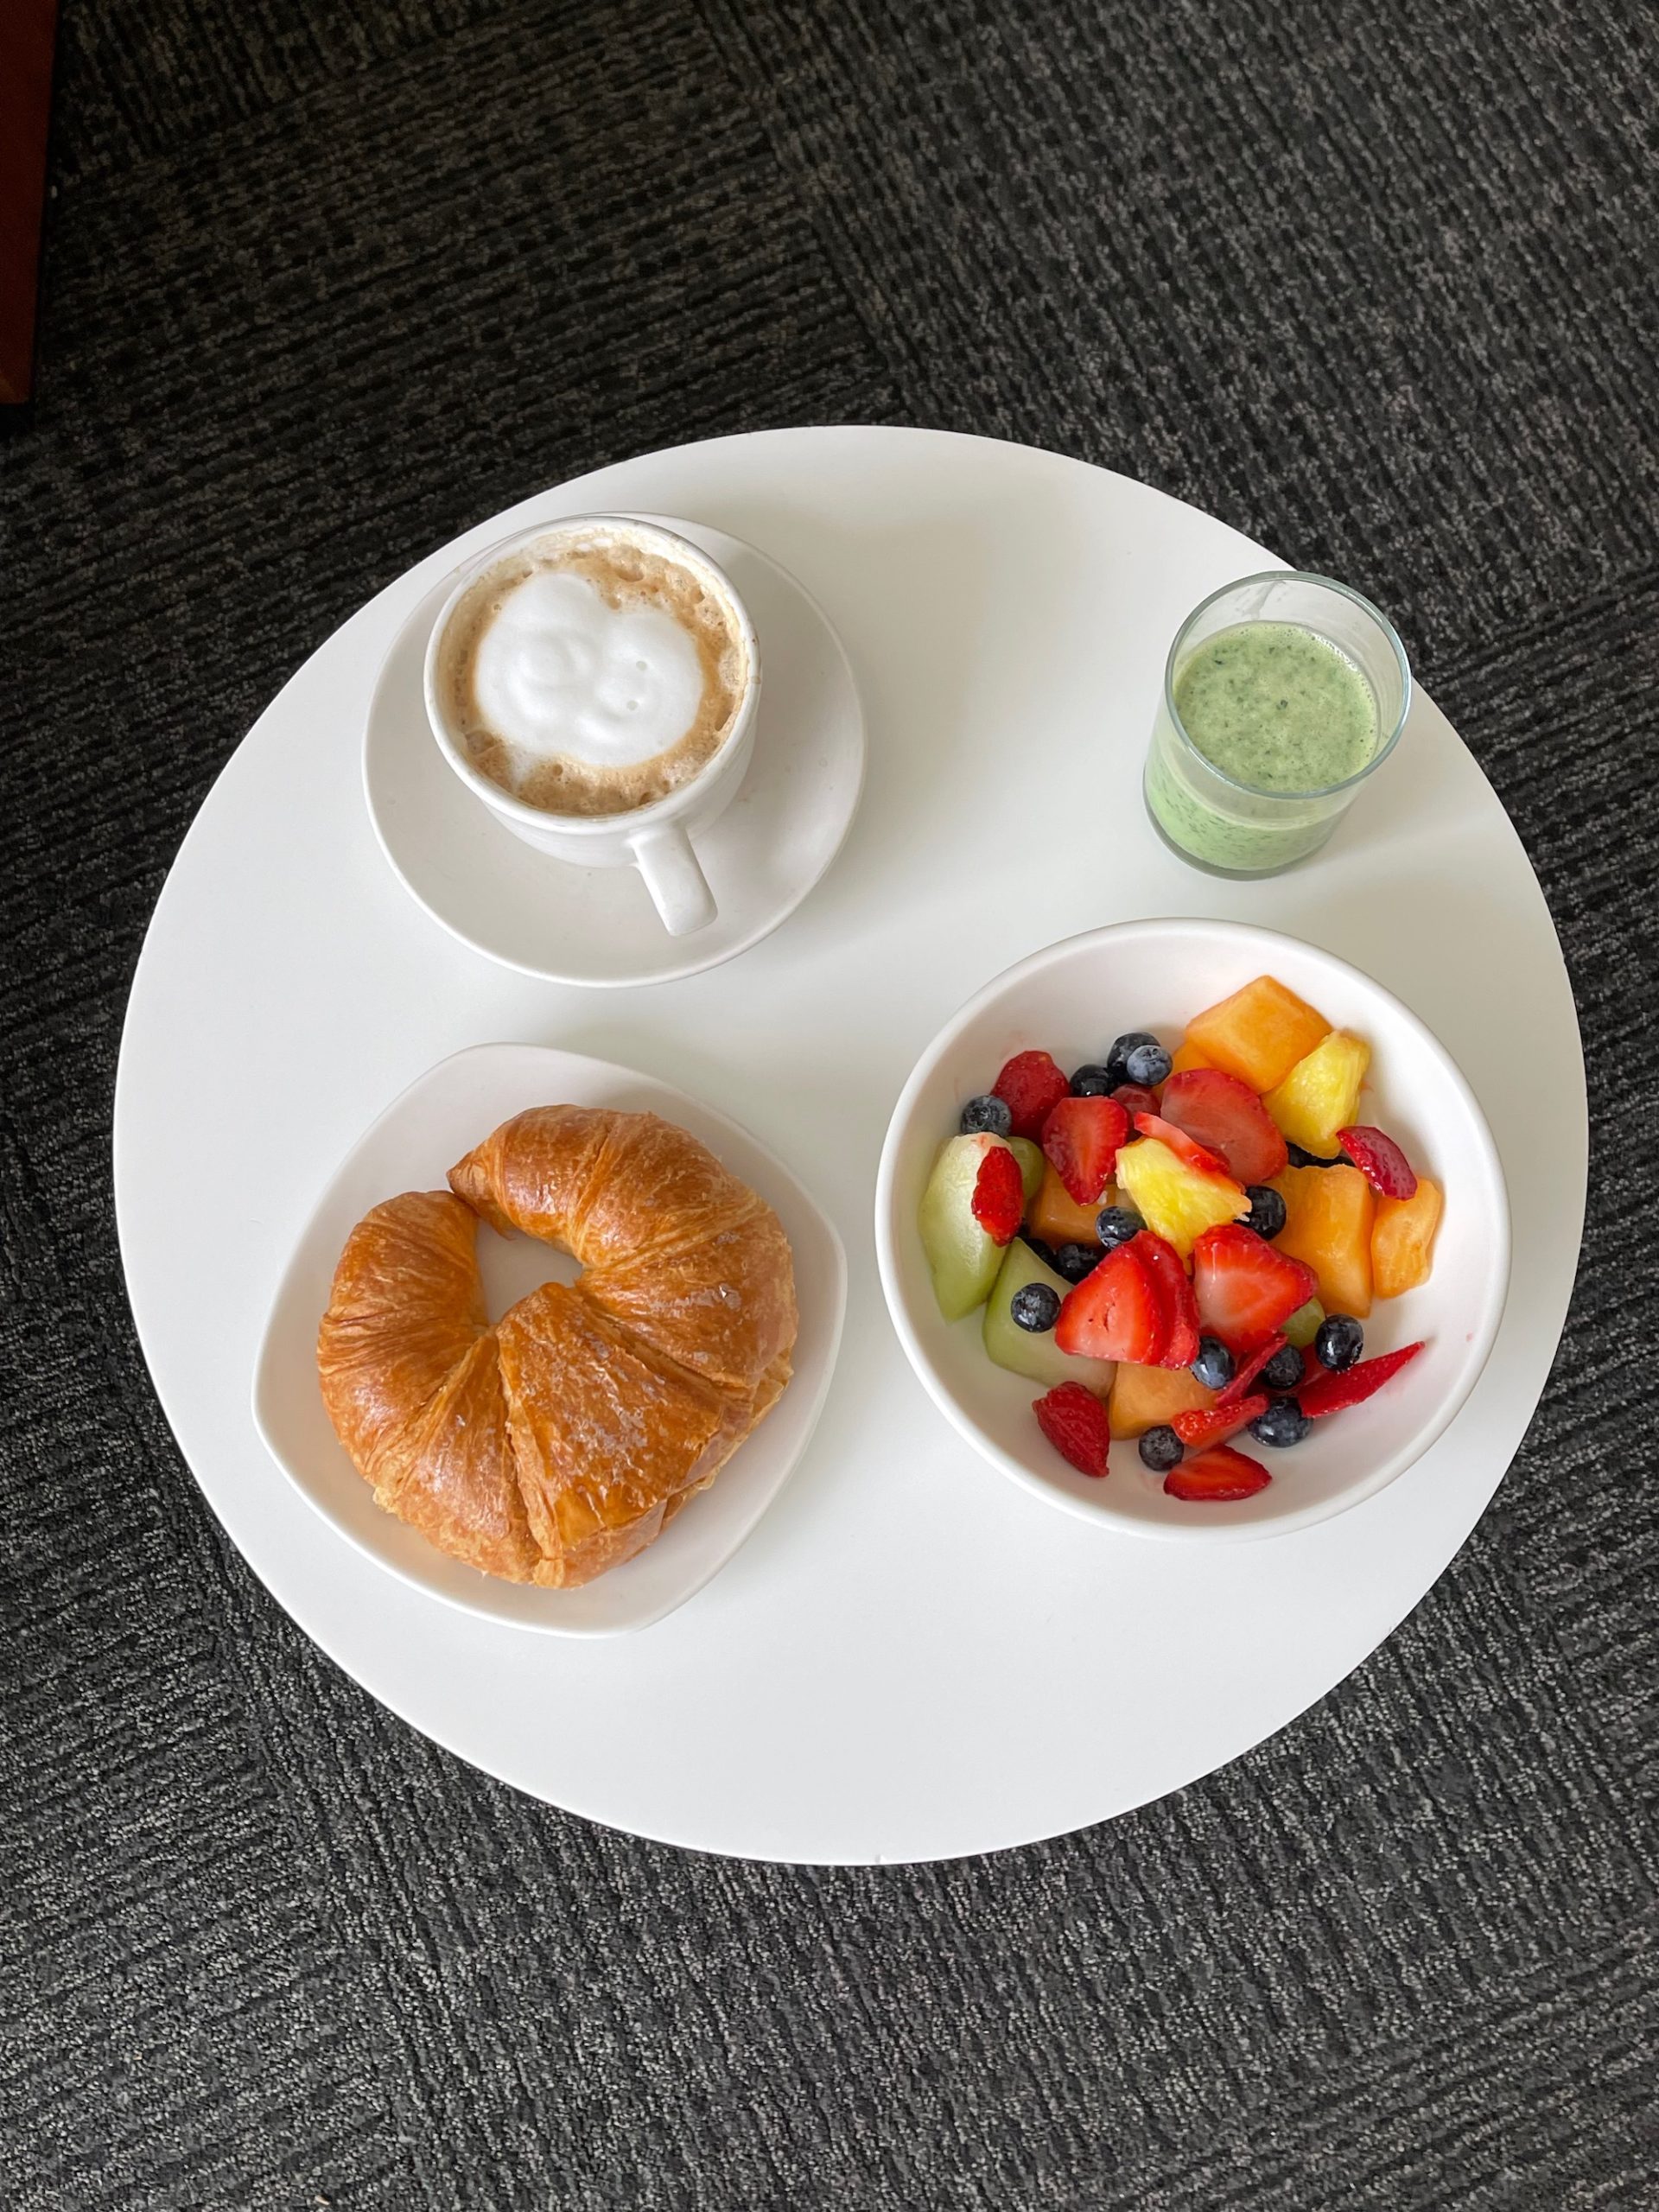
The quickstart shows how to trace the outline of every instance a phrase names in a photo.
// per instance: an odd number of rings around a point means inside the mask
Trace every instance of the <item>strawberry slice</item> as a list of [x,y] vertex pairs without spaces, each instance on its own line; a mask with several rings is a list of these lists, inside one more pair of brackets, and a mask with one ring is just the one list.
[[1185,1460],[1164,1478],[1165,1493],[1190,1502],[1226,1502],[1247,1498],[1266,1487],[1272,1478],[1267,1469],[1247,1455],[1223,1444]]
[[1162,1352],[1149,1363],[1172,1369],[1189,1367],[1199,1353],[1199,1332],[1195,1298],[1184,1266],[1173,1245],[1150,1230],[1142,1230],[1128,1241],[1144,1262],[1158,1287],[1164,1322]]
[[1110,1094],[1132,1117],[1142,1113],[1155,1115],[1159,1112],[1159,1100],[1156,1092],[1140,1085],[1126,1083],[1116,1087]]
[[1054,1343],[1062,1352],[1144,1365],[1155,1364],[1166,1333],[1161,1287],[1131,1241],[1111,1249],[1095,1269],[1065,1297],[1054,1332]]
[[1342,1151],[1376,1191],[1383,1196],[1404,1199],[1414,1196],[1419,1180],[1401,1147],[1382,1131],[1366,1125],[1354,1125],[1338,1130],[1338,1141]]
[[1010,1135],[1037,1140],[1049,1112],[1070,1090],[1069,1080],[1048,1052],[1042,1051],[1028,1051],[1014,1056],[1005,1064],[991,1090],[1009,1106],[1012,1122]]
[[1231,1179],[1222,1160],[1160,1115],[1154,1113],[1137,1113],[1134,1118],[1135,1129],[1141,1135],[1160,1139],[1182,1162],[1198,1172]]
[[970,1202],[973,1217],[998,1245],[1007,1245],[1020,1228],[1024,1211],[1023,1181],[1018,1159],[1006,1145],[990,1145],[979,1167]]
[[1038,1422],[1048,1441],[1070,1464],[1086,1475],[1099,1478],[1108,1472],[1111,1440],[1107,1408],[1083,1383],[1068,1381],[1055,1387],[1033,1404]]
[[1318,1378],[1305,1384],[1297,1395],[1303,1410],[1312,1419],[1343,1411],[1370,1398],[1426,1347],[1421,1340],[1359,1363],[1344,1371],[1322,1373]]
[[1227,1173],[1240,1184],[1264,1184],[1286,1168],[1288,1158],[1286,1141],[1255,1092],[1239,1078],[1217,1068],[1199,1068],[1172,1075],[1164,1086],[1160,1112],[1164,1118],[1221,1158]]
[[1266,1395],[1258,1392],[1224,1407],[1190,1409],[1173,1414],[1170,1425],[1179,1440],[1189,1450],[1200,1450],[1224,1443],[1265,1411],[1269,1402]]
[[[1287,1340],[1282,1333],[1274,1333],[1238,1368],[1232,1380],[1217,1393],[1215,1402],[1217,1408],[1230,1405],[1249,1392],[1255,1378],[1285,1345]],[[1312,1358],[1311,1351],[1305,1357]]]
[[1313,1268],[1287,1255],[1241,1224],[1229,1224],[1203,1230],[1193,1247],[1193,1282],[1201,1326],[1224,1338],[1236,1353],[1249,1351],[1281,1328],[1285,1320],[1317,1293],[1318,1282]]
[[1084,1206],[1097,1204],[1110,1180],[1119,1148],[1129,1132],[1129,1118],[1123,1107],[1110,1096],[1067,1096],[1059,1100],[1048,1113],[1042,1126],[1041,1147],[1074,1202]]

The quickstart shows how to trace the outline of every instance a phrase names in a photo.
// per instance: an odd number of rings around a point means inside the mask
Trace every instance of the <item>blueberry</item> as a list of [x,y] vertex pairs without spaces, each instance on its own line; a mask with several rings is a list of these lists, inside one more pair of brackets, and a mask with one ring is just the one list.
[[1077,1096],[1109,1096],[1115,1086],[1114,1077],[1104,1066],[1096,1064],[1087,1064],[1077,1069],[1071,1080],[1071,1094]]
[[1294,1396],[1283,1396],[1274,1400],[1249,1426],[1249,1433],[1262,1445],[1285,1449],[1300,1441],[1313,1424]]
[[1054,1327],[1060,1311],[1060,1297],[1051,1286],[1039,1282],[1026,1284],[1014,1293],[1010,1303],[1010,1315],[1015,1325],[1023,1330],[1034,1334],[1046,1333]]
[[1246,1195],[1250,1202],[1250,1211],[1244,1225],[1265,1239],[1270,1240],[1277,1236],[1286,1225],[1287,1212],[1285,1200],[1280,1193],[1267,1185],[1246,1185]]
[[1012,1111],[1007,1102],[994,1093],[972,1097],[961,1110],[959,1127],[963,1134],[988,1133],[1007,1138],[1012,1129]]
[[1303,1363],[1301,1352],[1294,1345],[1287,1344],[1259,1371],[1258,1381],[1264,1389],[1277,1392],[1288,1392],[1300,1389],[1303,1376]]
[[1104,1208],[1096,1217],[1096,1231],[1103,1247],[1109,1250],[1128,1241],[1144,1229],[1146,1224],[1141,1216],[1133,1209],[1118,1206]]
[[1062,1244],[1053,1255],[1053,1268],[1070,1283],[1079,1283],[1091,1272],[1102,1256],[1099,1247],[1073,1242]]
[[1363,1346],[1363,1329],[1357,1319],[1341,1313],[1330,1315],[1320,1327],[1314,1339],[1315,1357],[1327,1369],[1340,1372],[1352,1367],[1360,1357]]
[[1055,1255],[1052,1247],[1044,1241],[1022,1230],[1021,1239],[1033,1254],[1046,1265],[1052,1268],[1055,1262]]
[[1291,1165],[1300,1167],[1312,1166],[1330,1167],[1344,1163],[1344,1154],[1339,1154],[1328,1157],[1315,1154],[1294,1143],[1287,1143],[1287,1153]]
[[1211,1389],[1223,1389],[1232,1379],[1236,1368],[1234,1356],[1224,1340],[1212,1335],[1201,1335],[1198,1357],[1192,1363],[1191,1372],[1200,1383]]
[[1128,1078],[1134,1084],[1149,1088],[1160,1084],[1170,1076],[1173,1058],[1167,1050],[1155,1040],[1138,1044],[1126,1055],[1125,1065]]
[[1122,1034],[1114,1042],[1108,1054],[1105,1065],[1115,1087],[1130,1079],[1128,1070],[1129,1055],[1139,1046],[1157,1046],[1158,1040],[1149,1032],[1133,1032]]
[[1166,1425],[1158,1425],[1145,1430],[1139,1441],[1139,1454],[1144,1465],[1154,1473],[1166,1474],[1180,1464],[1184,1455],[1184,1446],[1173,1428]]

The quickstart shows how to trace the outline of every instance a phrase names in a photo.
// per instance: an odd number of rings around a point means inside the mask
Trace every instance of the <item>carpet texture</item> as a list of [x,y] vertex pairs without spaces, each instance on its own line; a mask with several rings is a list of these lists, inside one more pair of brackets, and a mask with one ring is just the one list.
[[[21,2212],[192,2207],[1042,2212],[1505,2212],[1657,2204],[1652,1346],[1656,1268],[1656,640],[1655,16],[1616,5],[1384,0],[1372,10],[1014,0],[64,0],[37,404],[0,439],[0,917],[3,921],[0,1932],[0,2200]],[[324,1662],[221,1542],[151,1399],[124,1304],[110,1207],[109,1106],[126,985],[165,869],[210,781],[272,691],[349,612],[438,541],[534,488],[648,447],[766,425],[845,419],[932,423],[1045,443],[1148,480],[1374,594],[1506,800],[1542,879],[1580,995],[1595,1148],[1586,1260],[1553,1387],[1499,1498],[1453,1567],[1385,1649],[1281,1737],[1181,1796],[1045,1848],[937,1868],[817,1873],[713,1862],[631,1841],[523,1801],[418,1739]]]

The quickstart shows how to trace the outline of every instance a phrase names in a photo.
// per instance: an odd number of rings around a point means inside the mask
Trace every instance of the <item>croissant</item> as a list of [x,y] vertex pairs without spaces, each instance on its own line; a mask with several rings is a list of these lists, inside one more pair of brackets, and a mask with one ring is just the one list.
[[[508,1580],[566,1588],[585,1583],[645,1548],[695,1491],[705,1487],[770,1408],[789,1381],[797,1317],[791,1249],[776,1215],[687,1132],[652,1115],[550,1105],[512,1118],[449,1171],[449,1192],[407,1192],[373,1208],[346,1239],[319,1335],[318,1365],[324,1402],[340,1440],[382,1505],[453,1557]],[[545,1283],[490,1325],[475,1255],[479,1219],[502,1231],[518,1229],[569,1251],[583,1268],[576,1284]]]

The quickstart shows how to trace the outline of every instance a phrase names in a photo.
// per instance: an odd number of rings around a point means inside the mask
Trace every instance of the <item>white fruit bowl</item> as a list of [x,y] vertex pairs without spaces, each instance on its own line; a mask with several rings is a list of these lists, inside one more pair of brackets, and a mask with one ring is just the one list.
[[[1004,972],[962,1007],[923,1052],[895,1107],[880,1163],[874,1228],[882,1284],[894,1326],[913,1368],[944,1413],[982,1456],[1033,1495],[1084,1518],[1135,1535],[1182,1541],[1254,1538],[1305,1528],[1355,1506],[1399,1477],[1441,1435],[1469,1395],[1490,1353],[1504,1306],[1510,1266],[1510,1208],[1497,1153],[1473,1092],[1442,1045],[1404,1005],[1365,975],[1327,952],[1274,932],[1219,920],[1151,919],[1109,926],[1052,945]],[[1370,1074],[1359,1116],[1396,1136],[1416,1166],[1442,1185],[1446,1198],[1429,1282],[1396,1299],[1377,1301],[1365,1323],[1367,1357],[1423,1338],[1427,1348],[1369,1402],[1318,1422],[1300,1446],[1275,1451],[1242,1435],[1236,1443],[1270,1469],[1272,1483],[1249,1499],[1224,1504],[1186,1503],[1166,1496],[1129,1440],[1114,1444],[1109,1475],[1096,1481],[1071,1469],[1044,1440],[1031,1411],[1041,1387],[992,1363],[983,1352],[981,1312],[947,1324],[938,1311],[916,1224],[919,1201],[939,1145],[956,1132],[962,1103],[988,1089],[1012,1053],[1045,1047],[1067,1069],[1102,1058],[1116,1034],[1144,1027],[1173,1044],[1190,1018],[1261,974],[1271,974],[1372,1047]]]

